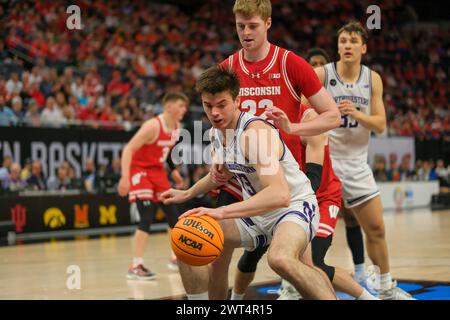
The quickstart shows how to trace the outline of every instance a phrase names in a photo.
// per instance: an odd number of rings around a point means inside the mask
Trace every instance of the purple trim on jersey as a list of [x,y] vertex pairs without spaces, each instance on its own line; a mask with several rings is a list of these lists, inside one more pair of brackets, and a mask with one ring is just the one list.
[[246,217],[245,218],[241,218],[242,221],[249,227],[253,226],[256,224],[250,219],[252,218]]
[[290,211],[286,213],[279,218],[274,225],[274,226],[272,230],[272,234],[273,236],[273,232],[278,224],[282,219],[288,215],[292,215],[291,214],[299,216],[299,217],[309,225],[310,236],[310,240],[312,240],[312,227],[311,222],[313,217],[310,218],[312,219],[308,219],[307,215],[299,211]]

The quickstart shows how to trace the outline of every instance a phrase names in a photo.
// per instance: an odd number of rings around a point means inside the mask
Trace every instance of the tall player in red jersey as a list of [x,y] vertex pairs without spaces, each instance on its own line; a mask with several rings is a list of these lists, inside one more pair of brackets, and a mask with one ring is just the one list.
[[[233,11],[235,15],[236,26],[242,49],[230,56],[222,62],[221,66],[233,69],[240,76],[241,86],[240,94],[242,111],[266,118],[265,109],[273,105],[280,107],[288,116],[290,121],[299,122],[299,111],[301,96],[309,97],[308,99],[320,116],[310,122],[301,124],[301,133],[304,137],[322,133],[339,126],[339,112],[333,98],[322,85],[311,66],[302,58],[290,51],[270,43],[267,38],[267,33],[271,25],[271,5],[270,0],[237,0],[234,5]],[[282,133],[284,140],[298,162],[300,159],[299,147],[300,143],[299,137]],[[239,192],[239,185],[227,184],[222,188],[233,195]],[[216,169],[221,167],[214,165],[212,174],[216,177]]]

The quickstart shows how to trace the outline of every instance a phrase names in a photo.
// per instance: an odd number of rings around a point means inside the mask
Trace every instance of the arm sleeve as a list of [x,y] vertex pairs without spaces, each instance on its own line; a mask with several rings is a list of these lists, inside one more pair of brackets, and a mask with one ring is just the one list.
[[288,74],[289,80],[293,86],[296,92],[300,97],[302,93],[306,98],[308,98],[317,93],[322,87],[321,83],[312,67],[301,57],[298,56],[291,52],[288,55],[286,62],[286,69]]

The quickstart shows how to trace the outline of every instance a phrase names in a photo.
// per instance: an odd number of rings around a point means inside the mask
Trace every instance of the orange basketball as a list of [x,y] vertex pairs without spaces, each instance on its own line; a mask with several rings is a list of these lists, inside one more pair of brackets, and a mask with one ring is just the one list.
[[179,260],[187,264],[194,266],[200,266],[208,264],[216,259],[221,253],[223,249],[224,239],[223,231],[215,219],[206,215],[199,217],[194,217],[190,216],[180,219],[176,224],[172,230],[171,237],[171,243],[173,251]]

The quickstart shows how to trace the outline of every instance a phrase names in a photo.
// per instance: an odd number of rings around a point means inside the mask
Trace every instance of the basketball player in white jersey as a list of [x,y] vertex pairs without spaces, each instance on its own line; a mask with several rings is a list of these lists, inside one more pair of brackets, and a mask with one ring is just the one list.
[[[217,208],[196,208],[188,211],[181,216],[206,214],[220,221],[225,237],[224,251],[211,265],[210,287],[221,288],[222,293],[210,299],[226,299],[228,287],[228,277],[224,278],[222,274],[228,275],[228,270],[234,248],[241,247],[252,250],[270,243],[268,254],[268,261],[271,268],[284,279],[288,279],[304,297],[312,299],[336,299],[334,292],[328,280],[316,270],[297,259],[304,251],[315,234],[319,223],[319,214],[317,201],[309,181],[284,143],[279,133],[274,126],[258,117],[239,111],[239,80],[235,72],[221,67],[212,67],[204,72],[197,81],[196,89],[201,96],[204,109],[213,126],[211,140],[214,155],[222,158],[229,178],[235,176],[241,186],[244,200],[239,202]],[[210,173],[188,190],[170,190],[162,194],[161,198],[164,203],[180,203],[218,187],[219,183],[214,182]]]
[[372,261],[380,270],[380,283],[377,289],[379,298],[384,299],[406,300],[413,299],[410,295],[396,286],[396,282],[391,280],[388,249],[385,237],[385,229],[383,217],[383,210],[378,189],[371,170],[367,162],[368,145],[371,131],[379,133],[383,132],[386,126],[386,118],[382,95],[383,86],[380,75],[366,66],[361,64],[361,59],[367,50],[367,31],[357,22],[350,22],[338,30],[338,51],[340,60],[316,69],[316,73],[326,89],[333,95],[341,113],[341,126],[329,132],[330,149],[334,170],[342,182],[342,191],[344,205],[356,218],[366,234],[366,242],[368,254]]

